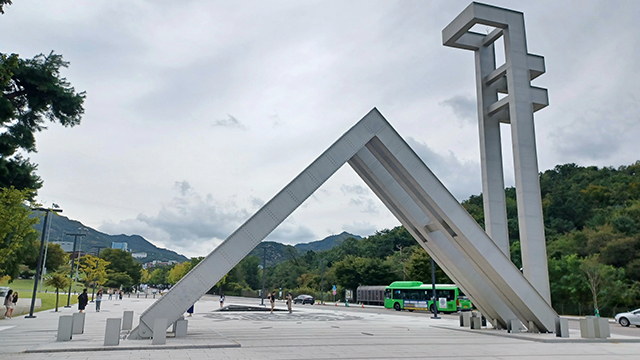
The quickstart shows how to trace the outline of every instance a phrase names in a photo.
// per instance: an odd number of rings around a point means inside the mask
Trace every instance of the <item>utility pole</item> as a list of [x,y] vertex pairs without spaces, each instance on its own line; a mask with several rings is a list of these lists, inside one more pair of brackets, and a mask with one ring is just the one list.
[[438,304],[437,306],[438,301],[436,293],[435,272],[435,264],[433,259],[431,256],[431,265],[432,281],[432,285],[433,303],[432,301],[434,313],[433,311],[434,316],[430,318],[435,319],[440,319],[440,317],[438,317]]
[[324,274],[324,259],[319,260],[321,261],[321,304],[325,305],[324,304],[323,296],[324,294],[323,286]]
[[262,283],[261,302],[261,306],[264,306],[264,300],[265,288],[265,284],[266,264],[266,246],[262,249],[264,249],[263,254],[263,272]]
[[[99,259],[100,250],[103,248],[107,248],[103,246],[95,246],[97,247],[94,247],[98,249],[97,254],[98,260],[97,258],[96,265],[96,273],[98,270],[99,263],[100,257]],[[96,285],[96,274],[94,274],[94,283],[92,293],[92,297],[90,302],[92,303],[94,302],[94,298]]]
[[[50,227],[51,229],[51,224],[52,220],[48,223],[47,234],[45,240],[45,246],[44,259],[42,263],[42,269],[40,281],[40,290],[38,291],[42,292],[43,283],[44,279],[44,276],[46,276],[46,262],[48,250],[49,237]],[[54,207],[57,206],[54,203]]]
[[62,212],[62,209],[36,208],[31,210],[40,211],[44,211],[45,215],[41,240],[39,255],[37,264],[36,269],[36,273],[34,281],[34,285],[29,315],[24,318],[37,318],[33,315],[38,284],[39,278],[41,274],[41,268],[43,260],[45,233],[47,232],[48,218],[50,212]]
[[[87,235],[86,234],[78,233],[72,234],[68,233],[64,235],[74,236],[74,242],[73,251],[72,255],[76,257],[76,260],[79,256],[77,255],[79,255],[76,251],[76,245],[78,237],[82,237]],[[70,283],[68,294],[68,300],[67,304],[64,308],[70,308],[70,299],[72,286]],[[77,282],[77,268],[80,264],[76,264],[76,281],[73,286],[75,287],[75,286]],[[70,276],[73,277],[73,261],[72,263],[71,272]],[[80,249],[81,251],[81,247],[80,245]]]

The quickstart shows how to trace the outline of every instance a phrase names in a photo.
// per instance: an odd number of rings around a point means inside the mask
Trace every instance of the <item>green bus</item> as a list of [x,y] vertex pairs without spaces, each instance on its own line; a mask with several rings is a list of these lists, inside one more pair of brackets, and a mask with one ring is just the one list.
[[[415,310],[426,310],[434,312],[433,295],[432,285],[423,283],[418,281],[396,281],[385,288],[385,297],[384,304],[386,308],[393,309],[400,311],[404,309],[412,311]],[[439,312],[471,311],[473,307],[471,300],[454,284],[436,284],[437,307]]]

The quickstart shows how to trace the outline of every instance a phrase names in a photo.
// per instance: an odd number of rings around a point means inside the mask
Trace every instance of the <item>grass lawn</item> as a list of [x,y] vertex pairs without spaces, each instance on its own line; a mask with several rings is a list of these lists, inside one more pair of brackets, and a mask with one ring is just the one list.
[[[22,299],[26,298],[31,299],[33,292],[33,288],[34,284],[32,279],[17,279],[10,283],[4,282],[0,282],[0,286],[6,286],[18,292],[20,298]],[[36,298],[41,299],[42,307],[38,311],[53,309],[55,308],[56,299],[55,288],[44,286],[42,290],[47,292],[43,292],[37,293]],[[63,308],[67,303],[68,296],[66,293],[68,289],[64,289],[65,293],[60,293],[58,306]],[[72,288],[72,293],[70,301],[70,304],[75,304],[78,302],[77,295],[73,293],[74,288]],[[76,288],[80,293],[84,289],[83,285],[79,284]],[[88,289],[89,294],[89,298],[91,298],[91,289]]]

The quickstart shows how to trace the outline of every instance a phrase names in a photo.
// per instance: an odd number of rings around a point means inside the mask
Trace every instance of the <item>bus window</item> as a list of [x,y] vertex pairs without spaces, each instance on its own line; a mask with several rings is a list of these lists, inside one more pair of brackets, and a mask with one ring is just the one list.
[[392,298],[391,293],[391,289],[385,289],[385,299],[390,299]]
[[455,296],[455,291],[452,289],[446,289],[448,290],[440,289],[436,289],[436,294],[438,298],[446,298],[448,302],[454,300]]
[[403,290],[397,289],[399,290],[394,290],[393,297],[395,299],[404,299],[404,294]]

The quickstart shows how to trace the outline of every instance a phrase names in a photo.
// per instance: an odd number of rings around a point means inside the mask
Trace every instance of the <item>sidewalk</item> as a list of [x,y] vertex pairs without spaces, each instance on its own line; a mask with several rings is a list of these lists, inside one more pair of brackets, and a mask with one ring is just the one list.
[[[450,315],[434,320],[426,313],[398,312],[374,307],[319,305],[295,305],[293,314],[283,311],[271,313],[267,311],[251,312],[219,312],[218,296],[205,296],[196,304],[194,316],[185,318],[190,322],[187,338],[167,338],[166,345],[152,346],[150,340],[121,340],[119,346],[103,347],[106,318],[121,317],[124,310],[134,310],[134,327],[141,313],[155,300],[131,297],[120,300],[103,301],[101,313],[96,313],[92,303],[87,307],[85,334],[74,335],[70,342],[55,342],[58,316],[76,312],[78,308],[64,309],[58,313],[47,311],[37,313],[37,319],[14,318],[0,323],[0,353],[9,355],[12,359],[84,359],[107,356],[113,360],[149,358],[160,359],[178,358],[182,360],[201,359],[407,359],[443,358],[472,359],[483,358],[518,359],[525,355],[541,358],[586,359],[636,359],[640,353],[640,337],[626,337],[617,335],[613,340],[582,343],[577,332],[571,331],[572,339],[558,339],[552,334],[512,334],[492,329],[474,330],[460,329],[458,317]],[[227,297],[227,304],[260,306],[260,299]],[[287,309],[284,303],[276,302],[276,308]]]

